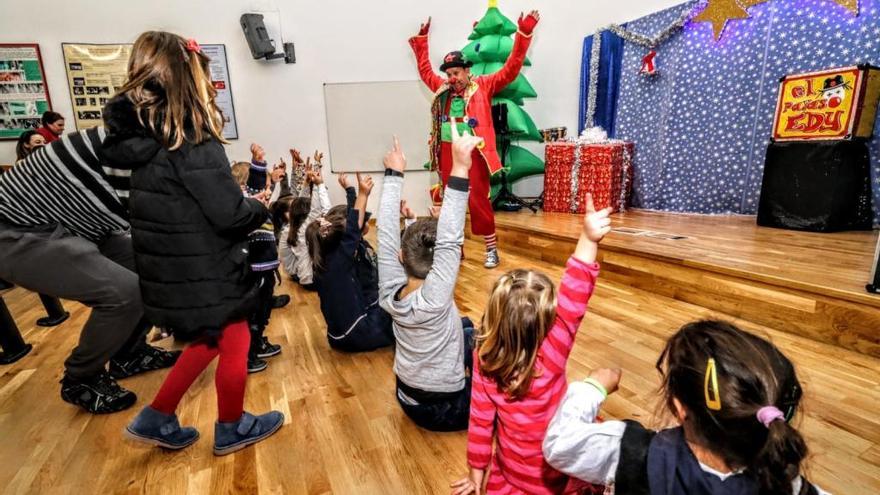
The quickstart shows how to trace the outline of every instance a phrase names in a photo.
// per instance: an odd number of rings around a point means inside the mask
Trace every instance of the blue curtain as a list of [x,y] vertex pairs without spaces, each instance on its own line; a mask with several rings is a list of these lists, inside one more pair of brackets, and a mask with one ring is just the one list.
[[[605,129],[610,137],[614,137],[617,111],[617,105],[624,46],[624,40],[609,31],[602,31],[601,36],[600,57],[595,120],[595,124]],[[590,68],[594,35],[584,38],[582,61],[580,89],[580,101],[578,135],[583,130],[586,117],[590,78]]]
[[[860,14],[855,16],[828,0],[776,0],[748,8],[749,18],[729,21],[722,38],[715,42],[709,23],[691,23],[656,49],[658,76],[646,77],[638,73],[647,49],[625,42],[616,101],[615,137],[636,143],[633,206],[675,212],[755,214],[758,205],[767,145],[771,136],[780,76],[865,63],[880,65],[880,0],[860,0]],[[695,0],[630,22],[629,29],[652,37],[699,1]],[[875,224],[880,224],[880,113],[874,137],[870,142]]]

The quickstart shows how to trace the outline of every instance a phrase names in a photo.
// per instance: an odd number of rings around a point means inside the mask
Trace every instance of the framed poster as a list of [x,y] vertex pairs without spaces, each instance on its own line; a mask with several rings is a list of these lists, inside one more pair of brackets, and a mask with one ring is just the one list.
[[44,112],[51,109],[51,103],[38,44],[0,44],[0,140],[16,140],[23,131],[39,128],[41,121],[41,117]]
[[227,139],[238,139],[237,124],[231,89],[231,83],[228,68],[225,45],[221,44],[210,44],[208,45],[201,45],[201,52],[210,59],[210,76],[214,87],[217,91],[216,102],[218,106],[223,112],[225,122],[223,132],[223,137]]
[[109,99],[123,86],[127,76],[127,66],[132,46],[131,44],[94,44],[62,43],[65,65],[76,127],[79,131],[102,124],[102,109]]

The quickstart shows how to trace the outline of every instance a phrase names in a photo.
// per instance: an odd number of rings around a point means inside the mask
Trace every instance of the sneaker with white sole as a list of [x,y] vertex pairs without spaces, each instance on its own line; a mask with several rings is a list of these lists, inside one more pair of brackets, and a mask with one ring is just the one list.
[[484,268],[494,268],[498,266],[500,262],[500,258],[497,249],[491,249],[486,252],[486,260],[484,264]]

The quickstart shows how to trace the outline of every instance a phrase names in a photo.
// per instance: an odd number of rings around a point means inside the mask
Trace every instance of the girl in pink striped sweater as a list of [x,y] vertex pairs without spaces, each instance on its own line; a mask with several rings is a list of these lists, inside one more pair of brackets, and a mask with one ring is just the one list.
[[549,466],[543,458],[542,445],[546,429],[567,389],[566,364],[599,272],[596,256],[599,242],[610,230],[610,209],[596,211],[589,195],[583,229],[575,251],[568,261],[560,285],[558,296],[551,280],[543,273],[521,269],[511,271],[499,278],[492,291],[477,340],[473,370],[467,459],[470,469],[469,476],[452,484],[454,495],[474,493],[508,494],[518,493],[544,494],[565,492],[569,478]]

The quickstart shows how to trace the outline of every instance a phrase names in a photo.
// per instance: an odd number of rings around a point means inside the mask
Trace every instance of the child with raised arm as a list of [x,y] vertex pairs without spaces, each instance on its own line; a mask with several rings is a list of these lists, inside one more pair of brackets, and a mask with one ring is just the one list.
[[329,195],[321,174],[311,170],[306,172],[306,185],[301,190],[301,195],[293,199],[288,210],[289,224],[282,230],[279,248],[279,255],[287,273],[302,286],[308,290],[315,290],[313,283],[314,278],[312,261],[308,251],[306,240],[306,229],[309,224],[318,218],[326,215],[331,206]]
[[453,165],[439,219],[421,219],[407,227],[401,240],[400,227],[401,192],[406,160],[395,137],[393,149],[385,157],[384,164],[386,169],[378,220],[380,305],[392,316],[397,344],[393,369],[397,379],[396,396],[403,410],[418,426],[435,431],[456,431],[467,427],[470,398],[470,379],[468,373],[471,342],[453,299],[453,294],[459,270],[469,187],[468,173],[472,163],[471,153],[481,140],[473,135],[460,136],[454,131]]
[[378,304],[377,296],[376,277],[369,269],[363,269],[360,254],[363,248],[363,234],[367,220],[366,204],[374,183],[370,177],[357,174],[359,194],[353,199],[354,192],[349,190],[347,177],[341,175],[340,182],[350,200],[348,204],[335,207],[308,225],[305,236],[314,268],[314,285],[320,298],[321,310],[327,325],[327,341],[334,349],[351,352],[368,351],[391,345],[394,341],[390,317]]
[[726,322],[706,320],[688,323],[669,339],[657,362],[661,380],[661,392],[667,410],[680,426],[653,431],[632,420],[595,422],[599,408],[606,398],[617,389],[621,374],[619,370],[600,369],[595,371],[583,382],[572,383],[548,429],[543,451],[549,464],[571,476],[587,482],[605,484],[617,495],[639,494],[646,495],[817,495],[825,493],[803,478],[802,469],[808,451],[804,438],[790,422],[799,407],[802,392],[793,363],[772,343]]
[[566,390],[566,364],[598,276],[599,266],[596,260],[598,244],[610,230],[610,207],[596,212],[589,194],[582,231],[575,251],[568,261],[557,293],[552,281],[543,273],[525,269],[512,270],[499,278],[493,287],[476,341],[467,454],[470,475],[452,484],[454,494],[482,493],[484,483],[486,493],[520,493],[539,494],[562,493],[568,484],[568,477],[552,468],[544,461],[541,450],[546,428]]

